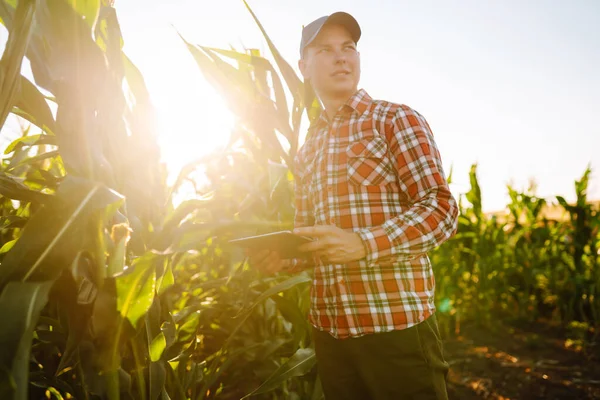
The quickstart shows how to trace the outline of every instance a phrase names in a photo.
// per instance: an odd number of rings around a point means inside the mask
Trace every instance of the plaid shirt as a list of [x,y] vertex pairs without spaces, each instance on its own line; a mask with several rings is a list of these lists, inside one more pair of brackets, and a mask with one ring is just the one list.
[[296,212],[295,223],[296,227],[329,224],[358,233],[364,244],[367,256],[363,259],[342,265],[317,263],[314,268],[309,321],[318,329],[329,331],[334,337],[341,338],[407,328],[421,322],[434,312],[434,275],[427,253],[456,233],[458,207],[449,190],[442,167],[442,162],[430,128],[423,116],[407,106],[372,99],[362,88],[354,94],[330,123],[324,113],[311,125],[306,141],[296,156]]

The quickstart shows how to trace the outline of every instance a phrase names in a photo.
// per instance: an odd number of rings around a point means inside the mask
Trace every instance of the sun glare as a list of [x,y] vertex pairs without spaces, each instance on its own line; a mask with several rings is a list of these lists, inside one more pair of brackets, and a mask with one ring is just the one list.
[[[162,159],[166,164],[172,180],[177,175],[183,166],[227,145],[234,123],[234,117],[219,94],[204,78],[198,68],[189,71],[189,66],[182,67],[183,63],[188,64],[189,60],[172,60],[165,60],[164,64],[155,66],[156,74],[160,76],[160,71],[173,70],[181,70],[170,74],[168,79],[153,80],[148,82],[149,90],[156,109],[158,120],[158,140],[161,150]],[[187,55],[183,53],[182,58]]]

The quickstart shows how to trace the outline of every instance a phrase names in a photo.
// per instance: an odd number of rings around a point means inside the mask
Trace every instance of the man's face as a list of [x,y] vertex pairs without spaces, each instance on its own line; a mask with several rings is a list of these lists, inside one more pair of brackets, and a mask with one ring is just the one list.
[[305,50],[304,58],[299,61],[299,67],[305,79],[310,79],[312,86],[320,95],[329,97],[350,96],[356,91],[360,77],[360,58],[353,40],[350,34],[343,26],[331,24],[323,27],[316,38]]

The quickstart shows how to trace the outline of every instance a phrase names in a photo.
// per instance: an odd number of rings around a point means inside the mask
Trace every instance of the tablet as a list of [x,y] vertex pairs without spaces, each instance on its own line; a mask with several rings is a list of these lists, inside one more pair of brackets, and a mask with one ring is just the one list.
[[311,242],[313,239],[295,234],[290,231],[279,231],[270,233],[254,236],[230,240],[229,243],[245,248],[257,250],[267,249],[278,252],[281,258],[301,258],[306,257],[309,253],[298,251],[298,246],[305,243]]

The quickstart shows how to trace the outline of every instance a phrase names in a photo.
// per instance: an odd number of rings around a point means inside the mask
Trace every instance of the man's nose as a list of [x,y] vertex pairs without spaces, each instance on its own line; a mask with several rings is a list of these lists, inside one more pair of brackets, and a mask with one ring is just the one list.
[[334,59],[335,63],[344,63],[347,61],[346,58],[346,54],[342,51],[335,51],[334,55]]

